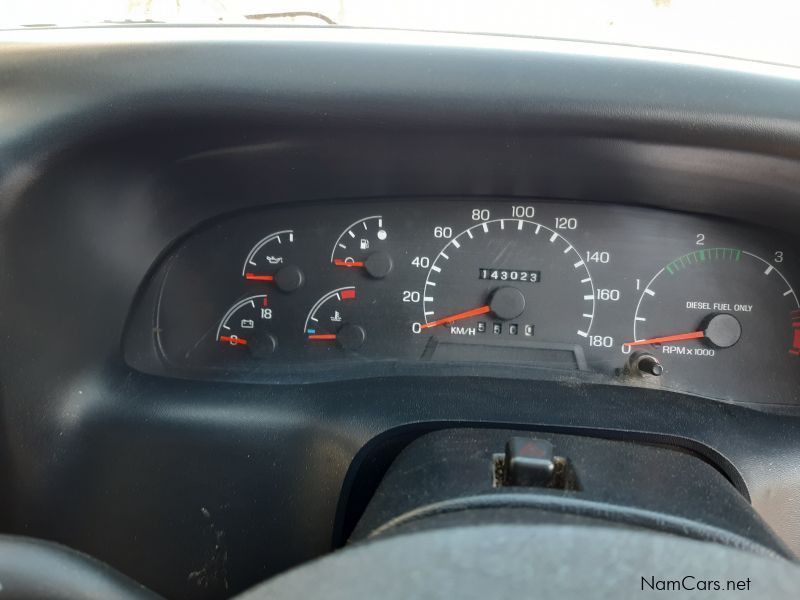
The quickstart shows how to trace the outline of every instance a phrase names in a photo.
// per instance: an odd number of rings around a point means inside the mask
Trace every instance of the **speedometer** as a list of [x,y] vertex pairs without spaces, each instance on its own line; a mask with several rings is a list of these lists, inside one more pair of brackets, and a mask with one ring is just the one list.
[[585,262],[572,243],[555,230],[530,220],[509,218],[490,220],[475,225],[454,236],[441,250],[429,269],[423,293],[423,330],[441,326],[446,334],[455,338],[511,339],[559,343],[578,341],[589,337],[594,317],[595,298],[592,278]]

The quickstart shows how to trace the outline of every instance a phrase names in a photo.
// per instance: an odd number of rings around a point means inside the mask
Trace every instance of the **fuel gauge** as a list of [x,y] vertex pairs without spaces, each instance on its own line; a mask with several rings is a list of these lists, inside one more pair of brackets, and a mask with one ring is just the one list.
[[388,243],[389,235],[382,216],[374,215],[359,220],[351,224],[339,235],[332,249],[330,261],[335,267],[361,270],[370,277],[376,279],[383,279],[390,273],[393,267],[393,262],[388,250]]

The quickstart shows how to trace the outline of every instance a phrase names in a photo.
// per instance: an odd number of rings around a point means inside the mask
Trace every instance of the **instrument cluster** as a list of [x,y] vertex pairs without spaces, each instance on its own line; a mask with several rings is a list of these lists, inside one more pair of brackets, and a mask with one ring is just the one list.
[[787,404],[800,402],[800,305],[792,283],[798,279],[797,255],[786,236],[742,224],[672,212],[618,205],[514,199],[425,199],[415,198],[273,206],[222,217],[193,231],[174,246],[155,268],[135,306],[124,346],[129,364],[146,372],[203,379],[275,382],[319,380],[434,371],[521,377],[563,377],[669,389],[737,402]]

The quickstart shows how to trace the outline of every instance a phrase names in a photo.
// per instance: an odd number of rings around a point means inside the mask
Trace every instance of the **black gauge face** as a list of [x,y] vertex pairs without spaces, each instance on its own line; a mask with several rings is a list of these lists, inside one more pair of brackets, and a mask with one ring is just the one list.
[[389,234],[382,216],[376,215],[360,219],[346,227],[338,237],[333,246],[330,259],[331,264],[338,268],[348,268],[357,270],[374,279],[382,279],[390,273],[393,267],[393,262],[390,252]]
[[496,219],[475,225],[454,236],[438,254],[430,268],[424,288],[422,330],[436,330],[447,335],[464,339],[489,340],[509,339],[556,343],[585,341],[590,333],[594,316],[595,300],[592,278],[581,254],[566,238],[555,230],[533,221],[520,219]]
[[274,324],[277,320],[274,310],[270,305],[269,294],[262,294],[243,299],[232,306],[224,315],[218,326],[215,339],[231,359],[251,358],[256,359],[267,358],[273,354],[277,346],[277,337],[274,331]]
[[302,270],[296,265],[296,256],[297,248],[294,230],[285,230],[272,233],[257,242],[248,253],[242,268],[242,275],[246,280],[256,282],[267,282],[284,292],[292,292],[300,288],[305,280]]
[[306,318],[303,330],[303,334],[310,345],[328,349],[333,348],[349,351],[358,350],[364,344],[366,337],[366,330],[360,322],[362,316],[358,312],[357,291],[355,287],[350,286],[333,290],[325,294],[313,305]]
[[[663,366],[663,376],[672,386],[704,379],[711,373],[729,373],[722,385],[728,388],[727,393],[746,393],[759,396],[765,393],[765,380],[776,378],[792,381],[798,366],[798,341],[795,337],[794,319],[800,318],[798,299],[791,285],[778,268],[779,264],[740,249],[716,247],[697,250],[674,259],[659,270],[643,289],[634,317],[634,341],[628,345],[638,352],[651,352]],[[740,373],[752,373],[750,377],[739,378]]]

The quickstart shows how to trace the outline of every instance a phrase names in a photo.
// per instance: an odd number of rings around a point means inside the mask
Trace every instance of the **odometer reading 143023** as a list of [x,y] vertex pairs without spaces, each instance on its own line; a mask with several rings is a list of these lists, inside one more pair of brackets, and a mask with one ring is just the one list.
[[[515,339],[540,346],[574,344],[589,337],[594,315],[595,298],[592,278],[581,254],[571,242],[554,229],[532,220],[510,218],[485,220],[455,235],[445,244],[429,268],[423,294],[423,322],[419,327],[420,332],[434,328],[439,336],[446,335],[453,341],[471,342]],[[542,272],[547,270],[548,276],[543,280]]]
[[536,271],[513,269],[507,269],[487,268],[483,267],[478,269],[478,278],[483,280],[504,281],[524,283],[537,283],[541,281],[541,271]]

